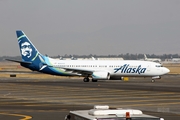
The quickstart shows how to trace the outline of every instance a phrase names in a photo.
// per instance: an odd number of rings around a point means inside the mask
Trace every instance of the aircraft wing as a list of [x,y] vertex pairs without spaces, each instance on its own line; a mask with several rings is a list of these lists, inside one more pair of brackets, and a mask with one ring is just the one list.
[[78,74],[83,76],[92,75],[94,71],[90,70],[79,69],[69,68],[60,68],[63,69],[67,72],[72,72],[70,73]]

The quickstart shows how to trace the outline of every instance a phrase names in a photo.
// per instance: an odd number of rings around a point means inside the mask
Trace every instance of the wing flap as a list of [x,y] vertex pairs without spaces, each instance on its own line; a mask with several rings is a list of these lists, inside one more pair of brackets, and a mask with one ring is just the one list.
[[67,68],[61,68],[63,69],[67,72],[75,73],[75,74],[88,75],[92,75],[94,71],[81,69]]

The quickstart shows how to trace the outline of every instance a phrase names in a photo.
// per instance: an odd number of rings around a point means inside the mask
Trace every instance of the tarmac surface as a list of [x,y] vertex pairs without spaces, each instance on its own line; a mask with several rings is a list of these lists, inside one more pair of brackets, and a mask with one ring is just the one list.
[[118,80],[114,81],[103,81],[84,83],[81,78],[76,79],[72,78],[62,79],[47,79],[13,78],[0,78],[0,120],[64,120],[65,115],[67,115],[70,110],[84,110],[93,108],[94,105],[108,105],[115,108],[129,108],[140,109],[146,114],[162,117],[166,120],[180,120],[180,75],[166,75],[160,80],[156,80],[156,83],[151,83],[151,78],[132,78],[128,81],[122,81]]

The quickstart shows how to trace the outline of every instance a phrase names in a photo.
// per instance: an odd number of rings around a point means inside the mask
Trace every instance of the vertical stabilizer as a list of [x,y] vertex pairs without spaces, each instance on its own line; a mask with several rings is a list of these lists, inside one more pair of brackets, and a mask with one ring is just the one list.
[[144,59],[146,62],[147,58],[146,54],[144,54],[144,55]]
[[39,52],[38,51],[32,43],[28,38],[23,31],[17,30],[19,31],[16,31],[18,41],[19,45],[20,51],[22,58],[23,61],[32,61],[37,57]]
[[[21,55],[22,57],[22,61],[24,62],[21,62],[21,65],[30,69],[33,70],[41,71],[42,70],[46,67],[47,67],[47,65],[45,61],[45,56],[41,55],[36,48],[28,38],[23,31],[19,30],[17,31],[16,32],[18,41]],[[24,64],[26,63],[32,63],[30,64]]]

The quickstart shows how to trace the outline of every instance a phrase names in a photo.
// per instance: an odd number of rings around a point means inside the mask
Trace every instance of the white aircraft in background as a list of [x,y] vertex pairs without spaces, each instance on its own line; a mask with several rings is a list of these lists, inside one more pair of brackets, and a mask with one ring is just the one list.
[[146,54],[144,54],[144,60],[146,61],[159,62],[160,64],[161,60],[160,58],[147,58]]
[[92,78],[92,82],[97,82],[97,80],[121,80],[123,76],[124,77],[132,77],[130,76],[139,77],[152,77],[152,81],[153,83],[155,79],[160,79],[162,75],[167,74],[170,70],[162,66],[161,64],[153,62],[146,61],[130,60],[117,61],[109,60],[69,60],[71,61],[65,60],[60,60],[51,58],[47,56],[41,54],[32,43],[24,33],[23,31],[16,31],[18,42],[20,48],[20,52],[22,57],[22,60],[15,60],[7,59],[7,60],[20,63],[21,65],[22,66],[31,69],[31,70],[40,72],[53,75],[66,76],[80,76],[84,77],[83,81],[85,82],[89,82],[90,78]]

